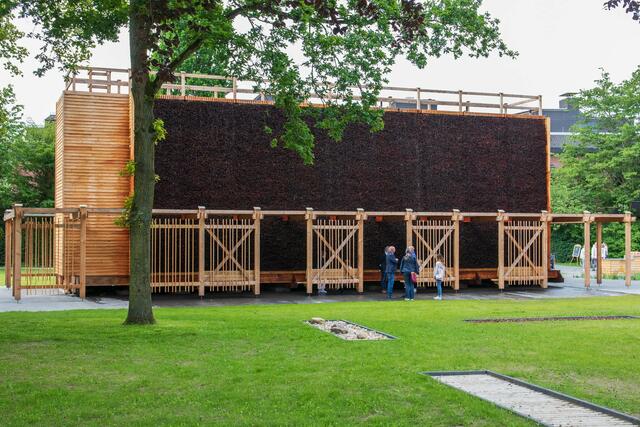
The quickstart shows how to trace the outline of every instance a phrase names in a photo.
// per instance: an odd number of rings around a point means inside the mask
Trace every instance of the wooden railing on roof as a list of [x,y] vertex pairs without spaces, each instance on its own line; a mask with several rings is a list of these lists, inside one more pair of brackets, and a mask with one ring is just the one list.
[[[462,112],[484,112],[504,114],[523,114],[542,115],[542,96],[495,92],[432,89],[416,87],[383,86],[378,98],[378,107],[388,109],[421,110],[436,110]],[[245,81],[234,77],[182,72],[177,72],[175,81],[162,85],[163,95],[183,97],[196,96],[231,100],[258,101],[269,102],[268,82]],[[130,69],[125,69],[90,67],[78,67],[76,73],[69,76],[65,90],[111,93],[129,93]],[[306,103],[310,105],[324,105],[329,101],[340,102],[339,98],[334,97],[330,85],[325,97],[315,93],[311,93]],[[360,89],[353,87],[353,100],[360,100]]]

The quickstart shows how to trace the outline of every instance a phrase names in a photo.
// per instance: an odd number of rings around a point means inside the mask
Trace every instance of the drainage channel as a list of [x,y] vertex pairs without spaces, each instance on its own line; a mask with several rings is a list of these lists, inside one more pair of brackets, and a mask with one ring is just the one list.
[[320,318],[313,318],[310,320],[305,322],[313,327],[345,340],[395,340],[397,338],[389,334],[357,324],[356,323],[344,320],[327,320]]
[[531,322],[554,321],[571,321],[594,320],[621,320],[640,319],[638,316],[626,315],[604,315],[600,316],[560,316],[538,317],[505,318],[464,319],[465,322],[474,323],[510,323]]
[[640,425],[640,419],[631,416],[626,414],[535,385],[504,375],[489,371],[454,371],[450,372],[424,372],[429,376],[442,383],[463,391],[546,426],[568,427],[573,426],[635,426]]

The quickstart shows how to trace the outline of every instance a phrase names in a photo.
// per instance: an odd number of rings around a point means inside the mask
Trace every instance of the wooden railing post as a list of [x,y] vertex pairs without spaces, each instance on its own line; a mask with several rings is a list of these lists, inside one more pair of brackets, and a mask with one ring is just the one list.
[[464,91],[460,90],[458,92],[458,102],[459,112],[462,112],[463,110],[463,92]]
[[204,206],[199,206],[198,209],[198,278],[199,284],[198,289],[198,293],[201,298],[205,296],[205,230],[206,212]]
[[602,222],[596,222],[596,281],[599,286],[602,282]]
[[542,288],[548,288],[548,276],[550,264],[549,259],[548,233],[549,228],[548,226],[552,216],[545,210],[543,210],[541,215],[542,229],[541,245],[542,251],[542,275],[543,277],[541,285]]
[[13,236],[13,295],[16,301],[21,300],[21,275],[22,229],[22,219],[23,213],[21,204],[14,204]]
[[457,209],[453,209],[452,219],[453,223],[454,230],[453,243],[453,259],[454,281],[454,290],[457,291],[459,290],[460,281],[459,264],[459,252],[460,230],[460,223],[463,218],[459,210]]
[[591,256],[590,229],[592,218],[590,212],[584,210],[583,214],[584,234],[584,244],[583,248],[584,254],[584,262],[583,266],[584,270],[584,283],[586,288],[590,287],[591,280],[590,273]]
[[[13,238],[12,229],[12,225],[13,219],[9,219],[5,221],[5,282],[5,286],[10,289],[11,285],[11,275],[12,267],[11,263],[12,247],[11,243]],[[11,212],[8,209],[6,212],[7,213]]]
[[538,107],[538,115],[542,116],[543,114],[542,99],[542,95],[538,95],[539,106]]
[[180,88],[181,92],[181,96],[186,96],[186,78],[185,73],[183,70],[180,74],[181,86]]
[[79,208],[80,232],[80,246],[79,250],[80,254],[80,284],[79,295],[81,299],[86,299],[86,264],[87,254],[86,250],[87,246],[87,205],[80,205]]
[[503,114],[504,112],[504,96],[502,92],[500,92],[499,95],[500,110],[500,114]]
[[416,88],[416,104],[417,110],[421,111],[421,90],[418,86],[418,88]]
[[498,210],[498,213],[496,219],[498,222],[498,281],[499,289],[503,290],[505,286],[504,267],[504,244],[505,224],[506,216],[504,210]]
[[406,245],[407,247],[412,246],[413,238],[413,222],[415,218],[415,215],[413,214],[413,210],[407,208],[405,213],[405,217],[404,217],[406,225]]
[[260,228],[261,220],[263,217],[260,207],[254,207],[253,219],[254,221],[254,278],[255,282],[254,291],[254,295],[260,295],[260,283],[261,265],[260,261],[261,256],[260,245],[260,236],[261,232]]
[[631,212],[626,211],[624,219],[625,235],[625,284],[628,288],[631,284],[632,266],[631,251],[631,223],[636,219],[632,217]]
[[306,291],[308,295],[311,295],[313,291],[313,276],[312,278],[313,270],[313,221],[315,216],[312,208],[306,208],[305,218],[306,222]]
[[357,208],[356,219],[358,222],[357,254],[358,276],[358,280],[357,293],[364,293],[364,222],[366,219],[366,214],[362,208]]

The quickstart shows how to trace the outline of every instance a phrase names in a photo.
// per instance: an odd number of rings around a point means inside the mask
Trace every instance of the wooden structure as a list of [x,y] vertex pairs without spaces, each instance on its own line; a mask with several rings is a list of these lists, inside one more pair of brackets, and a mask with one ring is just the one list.
[[[501,211],[493,213],[463,212],[414,212],[410,209],[395,212],[339,211],[315,211],[309,208],[304,211],[246,210],[210,210],[201,207],[191,210],[155,210],[151,233],[151,285],[154,292],[197,292],[202,296],[207,291],[238,291],[251,290],[257,296],[263,283],[280,283],[290,281],[305,283],[307,292],[311,295],[314,285],[332,289],[353,288],[362,293],[366,280],[379,280],[379,275],[364,270],[364,224],[369,218],[405,220],[407,245],[416,245],[417,258],[422,270],[419,279],[419,286],[433,286],[432,274],[435,255],[444,255],[447,272],[446,284],[458,291],[460,280],[480,278],[495,280],[500,290],[512,285],[538,285],[546,288],[549,277],[549,228],[552,223],[562,224],[583,222],[585,226],[585,248],[590,248],[590,224],[625,223],[625,284],[630,285],[634,260],[631,255],[631,223],[636,219],[629,214],[590,214],[508,213]],[[77,293],[84,298],[87,286],[97,285],[87,279],[109,268],[110,259],[105,258],[103,267],[89,263],[89,248],[104,239],[102,229],[95,233],[89,225],[120,214],[120,209],[80,207],[76,208],[27,208],[17,205],[3,215],[7,234],[5,283],[13,288],[14,298],[20,299],[22,291],[31,292],[56,290]],[[260,266],[260,225],[265,216],[282,217],[306,222],[306,238],[307,270],[302,272],[264,272]],[[498,267],[483,272],[473,271],[471,275],[459,266],[460,230],[462,222],[498,222]],[[590,287],[590,275],[585,274],[585,286]],[[103,284],[115,285],[123,283],[117,279]],[[588,262],[584,271],[589,272]]]
[[[73,90],[80,83],[72,83],[59,99],[56,106],[55,181],[55,207],[63,211],[68,208],[76,210],[83,204],[95,209],[121,208],[130,190],[130,178],[120,173],[131,157],[131,152],[129,95],[120,89],[128,86],[128,78],[114,79],[113,75],[123,70],[111,70],[91,69],[87,91]],[[120,209],[110,212],[104,211],[99,215],[90,215],[86,223],[86,234],[92,236],[86,248],[86,266],[90,274],[86,279],[92,284],[127,283],[129,267],[128,257],[129,251],[128,231],[114,225]],[[56,236],[56,241],[63,246],[67,235],[63,233]],[[60,213],[56,221],[62,221]],[[62,260],[57,258],[56,263],[60,264]]]
[[359,292],[364,292],[364,251],[363,247],[364,237],[364,223],[366,216],[363,209],[359,209],[353,214],[342,212],[329,212],[325,215],[328,219],[319,218],[312,209],[308,208],[305,213],[306,229],[306,246],[307,256],[306,287],[308,295],[312,293],[314,284],[321,289],[327,288],[331,289],[354,288]]
[[448,213],[414,213],[411,209],[407,209],[405,216],[406,228],[406,240],[407,246],[414,246],[416,250],[416,256],[419,261],[420,273],[417,279],[417,287],[436,286],[433,270],[435,266],[437,255],[443,255],[444,263],[448,267],[443,282],[443,286],[451,286],[455,291],[459,290],[460,280],[459,256],[460,222],[463,218],[458,209]]

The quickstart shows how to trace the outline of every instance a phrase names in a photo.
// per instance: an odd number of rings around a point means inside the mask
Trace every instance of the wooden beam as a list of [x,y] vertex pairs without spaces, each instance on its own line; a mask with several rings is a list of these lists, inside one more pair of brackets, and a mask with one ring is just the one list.
[[14,209],[15,215],[13,227],[13,251],[14,249],[13,258],[13,295],[15,300],[18,301],[21,299],[21,261],[22,229],[21,231],[22,223],[22,204],[15,204]]
[[505,222],[506,218],[504,210],[498,210],[498,214],[495,221],[498,221],[498,285],[500,290],[504,289],[505,282],[504,271],[504,246]]
[[415,216],[412,209],[406,209],[404,218],[406,225],[406,245],[407,247],[412,246],[413,236],[413,221],[415,220]]
[[459,210],[455,209],[453,211],[452,219],[454,228],[453,245],[453,254],[454,284],[454,290],[457,291],[459,290],[460,279],[459,258],[460,229],[460,223],[463,218]]
[[261,219],[263,218],[262,213],[260,207],[254,207],[254,213],[253,217],[254,223],[254,278],[255,282],[254,289],[254,295],[260,295],[261,290],[260,281],[260,277],[261,265],[260,261],[261,255],[260,247],[261,229]]
[[602,282],[602,223],[597,221],[596,226],[596,281],[599,286]]
[[313,226],[314,214],[312,208],[306,208],[305,221],[306,219],[306,291],[308,295],[311,295],[313,291],[313,276],[312,278],[313,270]]
[[584,266],[583,264],[584,272],[584,283],[586,288],[590,287],[591,280],[590,273],[590,253],[591,245],[590,228],[592,220],[592,217],[589,211],[583,211],[584,237]]
[[632,271],[631,254],[631,224],[633,220],[630,212],[625,212],[624,226],[625,228],[625,284],[628,288],[631,284],[631,275]]
[[80,258],[80,270],[79,274],[80,278],[80,284],[79,295],[81,299],[86,299],[86,280],[87,272],[86,268],[87,262],[87,205],[79,205],[80,213],[79,217],[80,223],[80,237],[79,246]]
[[364,222],[366,218],[366,214],[364,213],[364,209],[358,208],[357,210],[356,219],[358,223],[357,251],[358,276],[358,280],[357,293],[364,293]]
[[198,282],[199,280],[198,289],[198,293],[200,297],[204,297],[205,293],[205,238],[206,208],[203,206],[199,206],[198,209]]
[[11,274],[12,270],[11,265],[12,245],[11,245],[13,237],[12,230],[12,225],[13,219],[5,220],[5,282],[5,286],[10,289],[11,285]]
[[542,249],[542,273],[543,279],[541,285],[542,288],[548,288],[548,274],[550,266],[549,259],[549,254],[548,235],[550,216],[546,210],[543,210],[541,215],[542,227],[541,247]]

